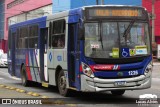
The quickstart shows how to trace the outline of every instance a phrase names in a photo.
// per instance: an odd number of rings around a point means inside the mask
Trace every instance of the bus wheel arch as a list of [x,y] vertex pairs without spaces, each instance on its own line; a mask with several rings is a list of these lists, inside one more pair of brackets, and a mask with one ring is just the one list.
[[58,76],[60,72],[62,69],[62,68],[59,64],[56,68],[56,69],[55,73],[56,71],[55,76],[56,86],[58,86],[58,82],[57,79],[58,81]]
[[20,73],[22,77],[22,68],[24,65],[24,63],[22,63],[20,69]]
[[66,81],[65,74],[62,67],[61,66],[57,66],[56,71],[56,85],[58,88],[59,92],[61,95],[66,97],[71,96],[72,93],[71,90],[70,91],[67,87]]

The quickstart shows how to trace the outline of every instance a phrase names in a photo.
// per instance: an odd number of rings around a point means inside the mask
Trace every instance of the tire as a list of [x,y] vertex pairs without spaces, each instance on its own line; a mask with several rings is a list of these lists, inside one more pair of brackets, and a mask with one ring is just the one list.
[[118,96],[122,96],[125,92],[125,90],[113,90],[112,92],[111,90],[112,95]]
[[29,81],[27,79],[26,71],[25,66],[22,66],[21,71],[21,79],[22,85],[26,87],[29,86]]
[[66,78],[64,74],[63,70],[61,70],[58,75],[57,82],[58,89],[60,94],[61,95],[65,97],[71,96],[70,95],[71,92],[68,88],[67,90]]

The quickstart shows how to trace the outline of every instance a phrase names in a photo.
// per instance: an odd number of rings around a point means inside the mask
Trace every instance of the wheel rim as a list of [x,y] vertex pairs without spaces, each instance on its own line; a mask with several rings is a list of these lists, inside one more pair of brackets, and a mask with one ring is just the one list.
[[22,84],[25,84],[26,79],[25,76],[24,72],[25,72],[23,69],[22,74]]
[[22,84],[24,84],[25,78],[23,74],[22,79]]
[[65,76],[61,76],[59,80],[59,86],[61,93],[64,93],[66,89],[66,80]]

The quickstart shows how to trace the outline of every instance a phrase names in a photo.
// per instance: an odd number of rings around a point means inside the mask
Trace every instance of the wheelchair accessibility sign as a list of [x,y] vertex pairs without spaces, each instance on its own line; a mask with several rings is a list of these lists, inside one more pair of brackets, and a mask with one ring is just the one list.
[[129,57],[130,55],[130,53],[129,48],[122,48],[121,52],[121,56],[124,57]]

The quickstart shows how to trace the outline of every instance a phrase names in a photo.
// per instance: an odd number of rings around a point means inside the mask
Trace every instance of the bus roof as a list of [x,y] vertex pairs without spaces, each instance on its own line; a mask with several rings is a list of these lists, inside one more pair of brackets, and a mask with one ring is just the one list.
[[142,6],[138,6],[128,5],[113,5],[107,4],[109,5],[94,5],[84,6],[84,8],[89,7],[131,7],[144,8]]
[[11,27],[9,28],[14,28],[20,26],[24,26],[30,24],[38,23],[39,22],[46,21],[47,16],[42,16],[44,17],[41,17],[29,20],[22,22],[17,23],[9,26]]

